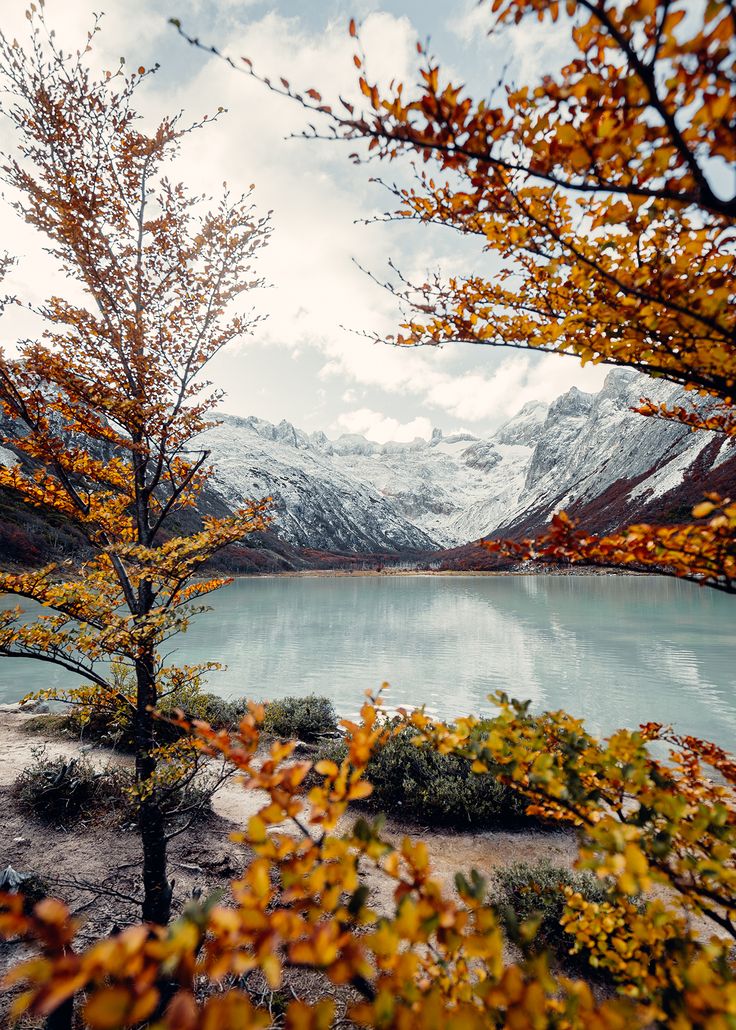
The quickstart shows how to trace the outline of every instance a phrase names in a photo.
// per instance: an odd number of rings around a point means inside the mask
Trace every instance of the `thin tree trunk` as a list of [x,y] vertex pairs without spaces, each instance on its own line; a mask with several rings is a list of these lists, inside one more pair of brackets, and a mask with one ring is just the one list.
[[74,1017],[74,1001],[75,995],[65,1001],[52,1012],[47,1018],[44,1025],[45,1030],[72,1030]]
[[[139,812],[139,821],[143,850],[143,872],[144,892],[143,917],[145,921],[166,925],[169,921],[171,908],[171,889],[167,879],[167,849],[165,835],[164,816],[160,806],[155,788],[150,791],[144,786]],[[136,661],[137,693],[135,741],[136,745],[136,781],[141,786],[155,774],[156,762],[153,752],[155,745],[153,709],[157,703],[153,655],[149,654]]]

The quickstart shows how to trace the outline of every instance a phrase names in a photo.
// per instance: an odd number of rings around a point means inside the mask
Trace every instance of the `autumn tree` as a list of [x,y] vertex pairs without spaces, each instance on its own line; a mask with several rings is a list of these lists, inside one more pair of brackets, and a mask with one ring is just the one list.
[[[264,80],[248,59],[230,59],[234,66],[288,95],[321,118],[304,134],[368,144],[351,156],[392,162],[409,155],[416,162],[412,186],[385,184],[397,205],[386,217],[442,225],[477,240],[497,271],[411,283],[400,274],[386,285],[402,304],[404,320],[390,343],[412,346],[466,343],[575,356],[582,361],[622,366],[673,382],[702,396],[697,402],[667,406],[642,397],[640,413],[735,437],[736,308],[734,304],[736,200],[732,170],[736,157],[735,11],[731,0],[565,0],[480,0],[495,40],[505,41],[504,32],[521,32],[531,19],[569,31],[571,58],[536,84],[513,82],[514,68],[479,101],[470,97],[462,84],[446,79],[437,61],[419,44],[421,82],[417,86],[395,83],[383,90],[372,80],[355,23],[351,23],[364,110],[343,99],[329,106],[315,89],[298,92],[284,80]],[[576,532],[563,518],[538,546],[526,541],[521,553],[576,560],[666,568],[732,592],[736,589],[736,547],[732,498],[714,498],[699,542],[697,529],[669,536],[634,526],[633,547],[626,532],[602,539]]]
[[[269,234],[268,219],[257,215],[248,196],[225,195],[212,206],[165,174],[185,138],[211,119],[187,126],[179,116],[164,118],[151,133],[144,131],[134,107],[135,95],[149,71],[92,73],[89,61],[97,23],[78,54],[64,53],[32,7],[30,44],[26,49],[0,33],[0,72],[5,90],[3,112],[17,133],[18,150],[3,157],[2,175],[17,213],[41,233],[70,284],[68,296],[53,296],[34,311],[46,322],[42,335],[0,356],[0,402],[17,463],[0,469],[0,485],[24,503],[64,517],[84,535],[90,552],[82,564],[53,564],[33,571],[0,573],[0,591],[38,602],[45,610],[37,617],[19,607],[1,614],[0,656],[49,663],[70,671],[87,685],[70,695],[84,705],[122,706],[133,721],[135,737],[136,785],[143,850],[143,919],[168,923],[172,896],[166,874],[166,840],[153,709],[163,696],[192,681],[202,669],[166,666],[162,646],[204,608],[200,601],[227,580],[202,574],[205,563],[221,548],[264,526],[263,505],[253,503],[225,519],[206,518],[200,530],[182,536],[181,516],[195,505],[210,473],[208,453],[198,441],[221,394],[203,377],[209,361],[229,342],[254,328],[256,317],[235,313],[232,302],[257,284],[250,267]],[[110,668],[129,670],[133,689],[121,689]]]

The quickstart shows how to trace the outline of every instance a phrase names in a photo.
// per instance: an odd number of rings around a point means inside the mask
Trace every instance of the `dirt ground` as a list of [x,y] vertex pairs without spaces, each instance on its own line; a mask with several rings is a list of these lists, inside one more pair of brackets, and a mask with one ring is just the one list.
[[[118,884],[135,879],[134,863],[139,847],[137,834],[112,820],[77,824],[71,829],[55,829],[38,820],[18,812],[8,792],[15,778],[32,762],[35,749],[42,745],[48,757],[84,755],[99,769],[130,763],[129,757],[68,738],[33,734],[24,726],[32,716],[14,713],[0,713],[0,790],[3,802],[0,817],[0,861],[22,871],[32,870],[51,879],[82,879],[99,883],[113,877]],[[546,859],[560,865],[572,865],[576,852],[574,837],[566,832],[453,832],[402,824],[394,819],[388,819],[384,834],[391,843],[398,843],[405,836],[426,841],[436,878],[449,890],[454,890],[454,873],[476,867],[481,873],[521,860]],[[234,779],[221,786],[213,800],[214,816],[172,841],[172,874],[177,878],[177,897],[188,897],[195,886],[205,890],[235,875],[248,858],[242,847],[230,843],[229,834],[240,828],[265,803],[264,793],[245,789]]]
[[[137,919],[140,912],[130,899],[140,894],[140,842],[135,828],[122,825],[114,812],[75,824],[73,828],[53,827],[19,810],[10,790],[15,779],[32,761],[37,748],[43,747],[48,757],[84,755],[99,769],[130,763],[130,758],[101,747],[91,747],[73,738],[34,733],[28,723],[34,716],[12,711],[0,712],[0,869],[10,864],[16,871],[37,873],[56,896],[62,897],[83,920],[79,943],[90,943]],[[206,896],[240,874],[249,861],[249,849],[230,841],[230,835],[264,804],[264,793],[244,790],[234,779],[224,784],[213,799],[214,814],[170,843],[170,874],[174,879],[175,912],[197,891]],[[574,837],[565,832],[503,832],[455,833],[403,825],[395,820],[387,820],[385,838],[396,844],[405,836],[426,841],[435,875],[448,892],[454,892],[454,873],[477,868],[482,874],[515,861],[545,858],[558,865],[572,865],[576,851]],[[390,911],[392,881],[375,871],[368,873],[369,905],[378,913]],[[21,958],[18,944],[0,944],[0,969],[7,969]],[[302,975],[297,983],[284,985],[287,992],[295,988],[303,998],[311,989]],[[348,998],[340,991],[339,1006],[344,1011]],[[101,888],[107,893],[98,896],[85,885]]]

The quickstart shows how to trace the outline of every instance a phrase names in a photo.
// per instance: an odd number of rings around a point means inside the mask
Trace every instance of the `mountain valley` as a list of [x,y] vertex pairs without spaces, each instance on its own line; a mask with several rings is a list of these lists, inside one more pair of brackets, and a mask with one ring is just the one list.
[[465,434],[445,436],[437,429],[430,439],[380,445],[358,435],[344,435],[332,441],[322,433],[306,434],[285,421],[275,425],[260,419],[226,417],[203,437],[216,469],[214,486],[230,508],[250,497],[273,497],[276,532],[291,545],[341,552],[416,551],[451,548],[496,532],[539,531],[555,510],[587,511],[601,532],[655,511],[661,518],[678,511],[691,495],[736,478],[736,446],[718,433],[693,433],[682,425],[642,416],[631,410],[644,394],[657,402],[683,403],[683,391],[669,383],[653,383],[632,371],[610,371],[599,394],[589,394],[573,388],[549,405],[532,401],[487,439]]

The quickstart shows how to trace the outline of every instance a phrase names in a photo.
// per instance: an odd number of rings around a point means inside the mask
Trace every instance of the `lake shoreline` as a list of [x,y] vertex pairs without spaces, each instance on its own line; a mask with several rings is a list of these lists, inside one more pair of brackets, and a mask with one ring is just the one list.
[[233,580],[274,578],[344,578],[417,577],[517,577],[537,578],[546,576],[555,577],[624,577],[653,576],[657,574],[628,569],[622,570],[588,566],[578,568],[550,567],[535,572],[531,569],[511,570],[408,569],[400,568],[366,569],[309,569],[242,573],[232,572],[226,577]]
[[[320,569],[316,568],[257,572],[222,572],[223,577],[229,581],[245,579],[324,578],[439,577],[484,577],[519,578],[568,577],[574,578],[601,577],[644,577],[655,578],[659,574],[631,569],[612,569],[592,566],[578,567],[559,567],[549,566],[538,570],[528,569],[509,570],[455,569],[413,569],[397,568],[369,569],[334,568]],[[200,573],[195,580],[208,581],[215,573]],[[0,598],[17,596],[11,593],[0,591]],[[27,571],[20,568],[12,571]]]
[[[223,664],[220,671],[203,675],[203,688],[226,699],[244,697],[276,699],[311,694],[328,697],[340,715],[353,718],[366,691],[391,683],[387,703],[391,708],[423,706],[438,720],[490,713],[489,696],[498,691],[529,700],[536,710],[566,708],[587,721],[592,732],[603,735],[620,728],[624,712],[631,727],[654,720],[674,725],[678,731],[730,748],[736,723],[736,702],[733,697],[732,616],[727,598],[671,578],[642,575],[531,573],[520,566],[516,575],[412,569],[310,571],[282,579],[275,575],[239,578],[210,596],[208,607],[175,643],[175,664],[194,665],[214,660]],[[8,703],[45,689],[66,689],[80,685],[78,676],[49,664],[8,659],[0,662],[0,702]],[[12,607],[16,598],[0,599],[0,611]]]

